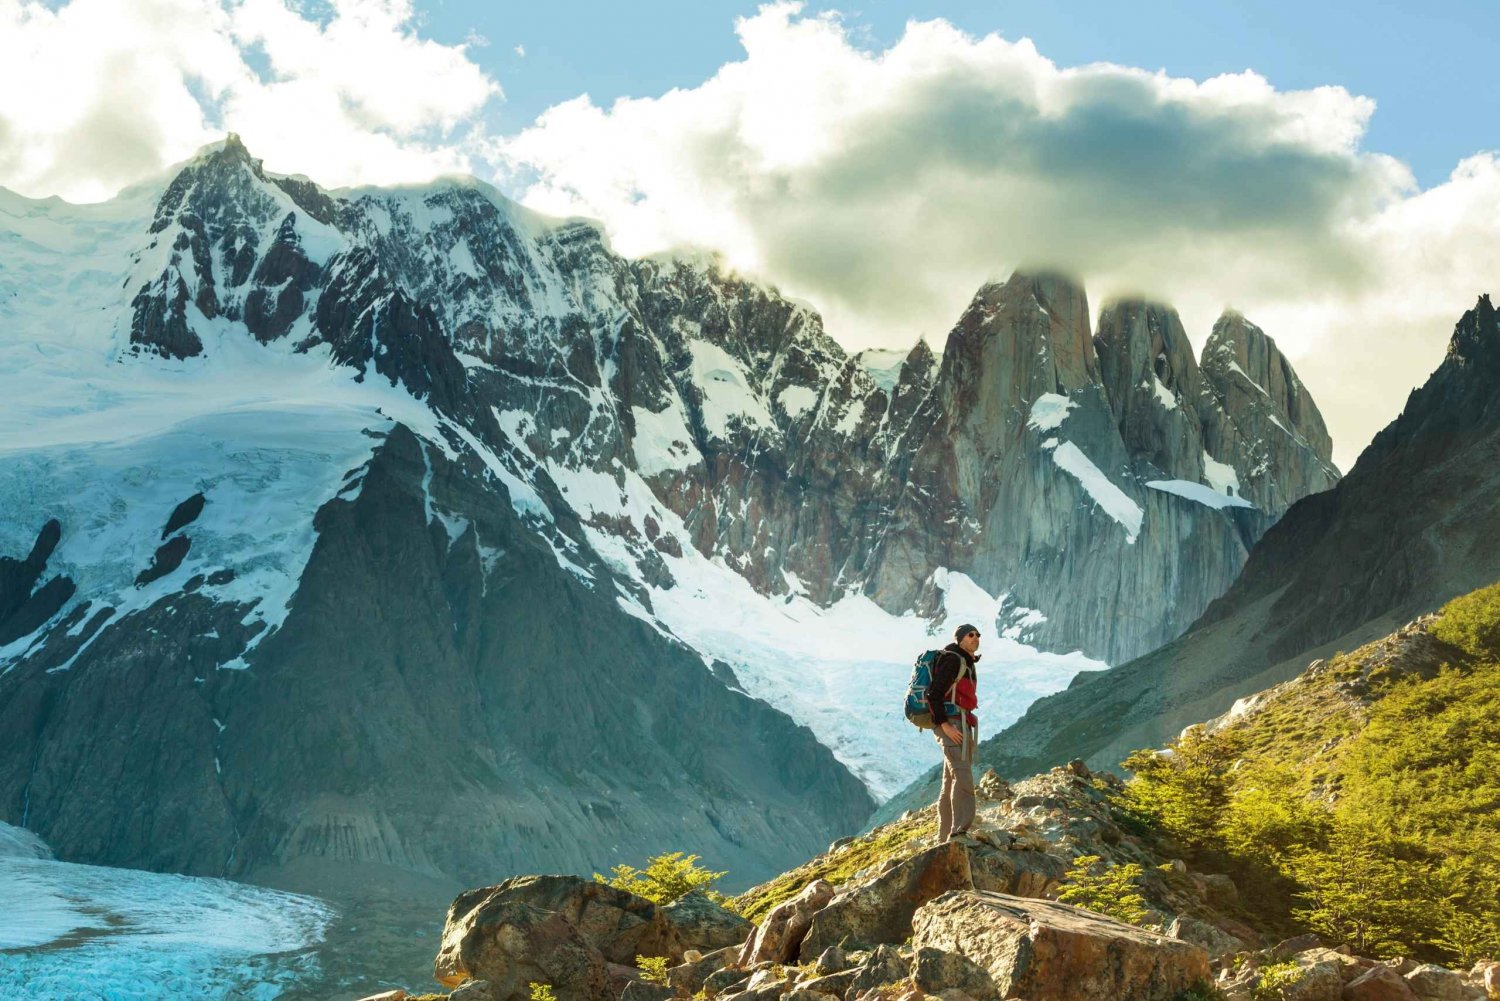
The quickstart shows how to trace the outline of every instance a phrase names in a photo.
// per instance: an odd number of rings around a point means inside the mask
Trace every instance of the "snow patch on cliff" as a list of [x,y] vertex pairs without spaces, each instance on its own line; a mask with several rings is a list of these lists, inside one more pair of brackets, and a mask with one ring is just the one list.
[[1139,535],[1144,519],[1144,513],[1140,506],[1106,476],[1074,443],[1065,441],[1058,444],[1050,450],[1056,464],[1079,482],[1097,506],[1126,530],[1128,543],[1133,544]]
[[1253,504],[1241,498],[1221,493],[1203,484],[1182,480],[1148,480],[1145,485],[1149,488],[1179,496],[1217,510],[1233,507],[1254,508]]
[[1046,393],[1038,397],[1031,406],[1028,426],[1041,431],[1057,430],[1066,419],[1070,411],[1078,405],[1067,397],[1058,394]]

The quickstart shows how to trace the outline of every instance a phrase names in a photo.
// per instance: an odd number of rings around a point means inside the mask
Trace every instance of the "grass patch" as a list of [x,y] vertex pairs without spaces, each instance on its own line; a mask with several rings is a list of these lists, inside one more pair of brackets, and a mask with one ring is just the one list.
[[734,899],[734,908],[751,922],[758,922],[777,905],[796,896],[810,883],[820,878],[836,886],[846,883],[858,872],[892,858],[902,857],[910,853],[908,847],[913,840],[936,833],[936,821],[914,819],[894,822],[855,840],[838,852],[822,855],[761,885],[754,887]]

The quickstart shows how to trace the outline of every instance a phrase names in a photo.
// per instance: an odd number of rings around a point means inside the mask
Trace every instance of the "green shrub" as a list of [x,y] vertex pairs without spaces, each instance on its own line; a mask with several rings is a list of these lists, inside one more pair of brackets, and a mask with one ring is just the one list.
[[1104,865],[1100,856],[1084,855],[1075,859],[1065,878],[1065,883],[1058,899],[1126,923],[1141,924],[1148,915],[1144,898],[1139,891],[1139,883],[1144,871],[1139,864]]
[[1250,993],[1252,1001],[1282,1001],[1289,996],[1289,988],[1293,987],[1301,981],[1304,974],[1302,969],[1294,959],[1265,965],[1258,970]]
[[558,1001],[552,987],[548,984],[537,982],[530,982],[529,986],[530,990],[530,1001]]
[[594,879],[598,882],[631,892],[661,905],[672,903],[694,889],[702,888],[720,901],[729,899],[711,892],[709,888],[728,872],[714,872],[698,865],[699,856],[673,852],[649,858],[645,870],[622,864],[614,866],[610,878],[595,872]]
[[648,983],[664,986],[668,986],[668,969],[671,961],[666,957],[650,957],[639,955],[635,958],[637,967],[642,973],[642,980]]
[[1454,599],[1444,606],[1432,628],[1434,636],[1479,658],[1490,661],[1500,660],[1500,582]]
[[1228,806],[1233,778],[1228,771],[1243,749],[1238,735],[1228,732],[1210,735],[1195,727],[1170,744],[1166,754],[1152,750],[1138,750],[1122,763],[1135,774],[1124,795],[1127,810],[1151,821],[1188,847],[1202,851],[1214,850],[1223,846],[1220,822]]

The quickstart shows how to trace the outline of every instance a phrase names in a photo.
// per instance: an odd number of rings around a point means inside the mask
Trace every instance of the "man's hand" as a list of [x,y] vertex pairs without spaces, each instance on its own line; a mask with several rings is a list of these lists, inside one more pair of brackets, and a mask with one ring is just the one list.
[[951,723],[945,722],[941,726],[943,732],[950,740],[956,744],[962,744],[962,735]]

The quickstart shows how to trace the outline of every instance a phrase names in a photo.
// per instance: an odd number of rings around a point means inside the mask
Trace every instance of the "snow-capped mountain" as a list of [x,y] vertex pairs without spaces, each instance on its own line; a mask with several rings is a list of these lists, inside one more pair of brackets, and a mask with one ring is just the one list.
[[[1160,746],[1187,725],[1232,710],[1238,700],[1297,676],[1312,662],[1361,647],[1460,596],[1500,579],[1500,464],[1500,318],[1485,294],[1456,322],[1444,360],[1420,388],[1412,392],[1402,413],[1376,436],[1337,487],[1295,503],[1259,542],[1235,583],[1178,639],[1142,657],[1092,676],[1034,703],[1022,719],[979,749],[979,764],[1020,777],[1076,757],[1096,767],[1112,767],[1135,749]],[[930,800],[935,777],[929,774],[883,805],[880,816],[889,817]],[[1223,353],[1221,363],[1249,384],[1267,372],[1250,358]]]
[[1083,290],[1061,276],[1020,274],[980,290],[938,357],[920,340],[907,352],[845,353],[812,310],[702,257],[621,258],[591,222],[539,218],[472,178],[404,188],[325,191],[306,179],[268,174],[233,136],[157,182],[95,207],[0,194],[0,498],[0,819],[37,830],[66,857],[194,872],[243,873],[308,854],[475,878],[540,867],[585,871],[662,850],[665,831],[746,880],[822,843],[920,770],[930,750],[893,711],[912,655],[961,618],[992,625],[988,662],[1004,672],[984,724],[991,733],[1073,676],[1169,640],[1230,584],[1252,543],[1291,501],[1337,480],[1317,409],[1268,337],[1235,315],[1219,321],[1200,369],[1171,309],[1141,302],[1107,307],[1095,339]]

